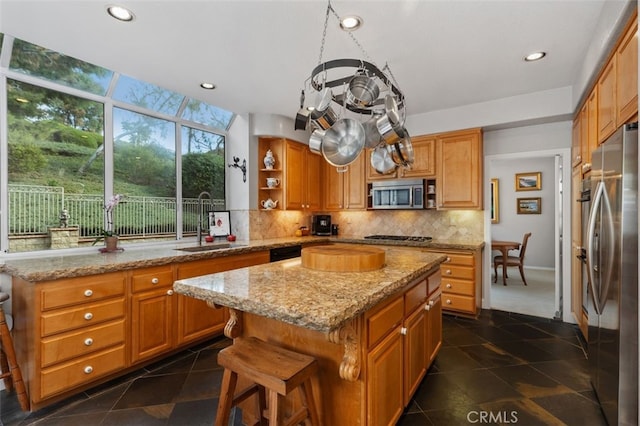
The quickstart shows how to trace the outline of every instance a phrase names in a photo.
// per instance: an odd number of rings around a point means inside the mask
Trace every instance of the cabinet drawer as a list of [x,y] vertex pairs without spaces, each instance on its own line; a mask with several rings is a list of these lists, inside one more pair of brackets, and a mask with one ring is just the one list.
[[41,372],[41,381],[40,398],[44,399],[86,383],[92,382],[100,377],[119,370],[125,367],[125,349],[124,344],[65,364],[46,369]]
[[453,293],[463,295],[474,296],[475,285],[472,281],[461,280],[449,278],[444,278],[442,281],[442,288],[443,292],[448,293]]
[[54,338],[44,339],[41,342],[41,364],[42,368],[80,356],[95,352],[114,345],[124,342],[125,336],[125,319],[95,327],[80,330],[73,333],[58,336]]
[[438,269],[438,270],[429,276],[427,280],[428,280],[428,295],[430,295],[440,288],[441,286],[442,279],[442,275],[440,269]]
[[391,330],[400,325],[403,319],[403,297],[399,297],[391,303],[385,306],[371,315],[367,320],[368,346],[370,348],[374,346],[386,336]]
[[44,337],[60,332],[67,331],[123,317],[125,313],[125,301],[124,297],[104,302],[86,304],[75,308],[44,313],[41,317],[41,336]]
[[115,273],[113,274],[105,274],[97,276],[80,277],[67,280],[61,280],[53,284],[44,284],[41,288],[41,307],[42,311],[96,301],[118,296],[123,296],[125,291],[125,278],[123,273]]
[[173,270],[169,267],[161,267],[157,268],[144,269],[133,273],[132,280],[132,291],[135,293],[149,290],[164,286],[169,286],[173,284]]
[[443,309],[450,310],[454,310],[469,313],[475,314],[475,301],[474,297],[451,294],[447,293],[443,293],[442,296],[443,305]]
[[423,280],[405,293],[404,300],[404,311],[405,315],[409,315],[413,311],[422,304],[423,304],[426,299],[427,295],[427,281]]
[[447,256],[447,259],[443,262],[443,266],[447,264],[459,265],[466,266],[474,266],[474,260],[473,256],[468,255],[458,254],[442,253]]
[[443,280],[444,280],[450,277],[453,278],[473,280],[474,278],[474,268],[465,266],[449,265],[442,264],[440,269],[441,271]]

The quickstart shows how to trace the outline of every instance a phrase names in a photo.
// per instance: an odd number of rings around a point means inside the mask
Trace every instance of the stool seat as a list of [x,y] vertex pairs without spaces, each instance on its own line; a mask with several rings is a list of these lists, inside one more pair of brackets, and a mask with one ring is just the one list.
[[30,405],[26,389],[19,366],[17,362],[15,351],[11,334],[7,324],[3,308],[3,303],[11,298],[8,293],[0,292],[0,376],[4,381],[5,387],[9,393],[15,388],[22,411],[29,411]]
[[[226,426],[229,418],[231,407],[235,405],[234,394],[238,374],[256,384],[260,388],[264,388],[268,394],[269,408],[269,425],[297,424],[304,420],[309,420],[312,425],[319,425],[319,419],[312,393],[311,379],[318,369],[318,364],[316,358],[273,345],[253,337],[235,339],[234,344],[220,351],[218,355],[218,364],[225,368],[221,393],[216,421],[216,426]],[[281,415],[282,399],[296,388],[300,390],[302,408],[296,412],[285,422]],[[263,412],[257,415],[263,425]],[[240,397],[245,397],[243,391]],[[260,402],[261,410],[264,408]]]

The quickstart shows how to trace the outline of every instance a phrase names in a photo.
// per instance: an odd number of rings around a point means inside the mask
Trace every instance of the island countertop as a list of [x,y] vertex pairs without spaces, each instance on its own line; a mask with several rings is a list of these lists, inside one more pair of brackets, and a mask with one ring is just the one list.
[[173,288],[176,292],[215,304],[281,321],[290,324],[321,332],[329,332],[336,329],[345,322],[368,310],[413,281],[438,267],[446,257],[440,254],[389,246],[377,246],[385,250],[386,262],[383,268],[368,272],[331,272],[319,271],[303,267],[300,258],[260,265],[176,281]]

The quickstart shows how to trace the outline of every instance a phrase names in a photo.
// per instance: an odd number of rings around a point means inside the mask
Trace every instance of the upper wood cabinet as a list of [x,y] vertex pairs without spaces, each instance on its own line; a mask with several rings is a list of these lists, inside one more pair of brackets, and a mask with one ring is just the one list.
[[576,167],[580,165],[582,161],[581,136],[581,126],[582,116],[579,112],[576,116],[573,122],[572,131],[572,143],[571,147],[572,163],[572,167]]
[[367,206],[365,171],[365,160],[367,156],[364,150],[353,163],[349,164],[345,172],[338,171],[337,168],[323,160],[323,209],[326,210],[336,210],[349,209],[364,210]]
[[483,155],[482,134],[480,128],[456,132],[439,135],[437,142],[437,172],[438,180],[437,205],[438,209],[482,209],[482,177],[483,169],[482,165]]
[[631,24],[624,35],[617,49],[615,57],[617,77],[616,94],[616,113],[618,128],[636,115],[638,106],[638,38],[637,34],[638,28],[637,17],[633,19]]
[[605,67],[597,84],[598,98],[598,139],[599,143],[604,142],[616,129],[616,65],[615,61],[610,61]]
[[419,136],[411,138],[412,145],[414,152],[414,163],[410,169],[401,168],[399,172],[401,177],[412,178],[416,178],[425,177],[423,178],[435,177],[436,173],[436,168],[435,164],[436,158],[436,136]]

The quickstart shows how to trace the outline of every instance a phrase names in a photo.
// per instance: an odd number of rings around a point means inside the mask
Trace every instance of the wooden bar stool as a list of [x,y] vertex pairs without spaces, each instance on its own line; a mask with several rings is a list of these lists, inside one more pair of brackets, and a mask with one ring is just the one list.
[[29,400],[23,380],[21,372],[17,362],[11,334],[7,324],[2,304],[10,298],[9,294],[0,292],[0,376],[4,381],[5,387],[9,393],[15,388],[22,411],[29,411],[30,407]]
[[[318,364],[315,358],[270,344],[253,337],[247,338],[235,338],[234,344],[220,351],[218,355],[218,364],[225,367],[215,426],[227,426],[232,407],[254,393],[258,392],[260,412],[258,416],[260,424],[264,424],[264,401],[260,401],[260,388],[268,394],[268,418],[270,426],[296,425],[303,421],[309,421],[314,426],[319,426],[319,418],[313,397],[311,379],[318,369]],[[302,407],[294,413],[285,421],[283,411],[283,403],[286,395],[296,388],[299,389],[302,402]],[[252,381],[257,390],[251,386],[234,397],[238,375]]]

